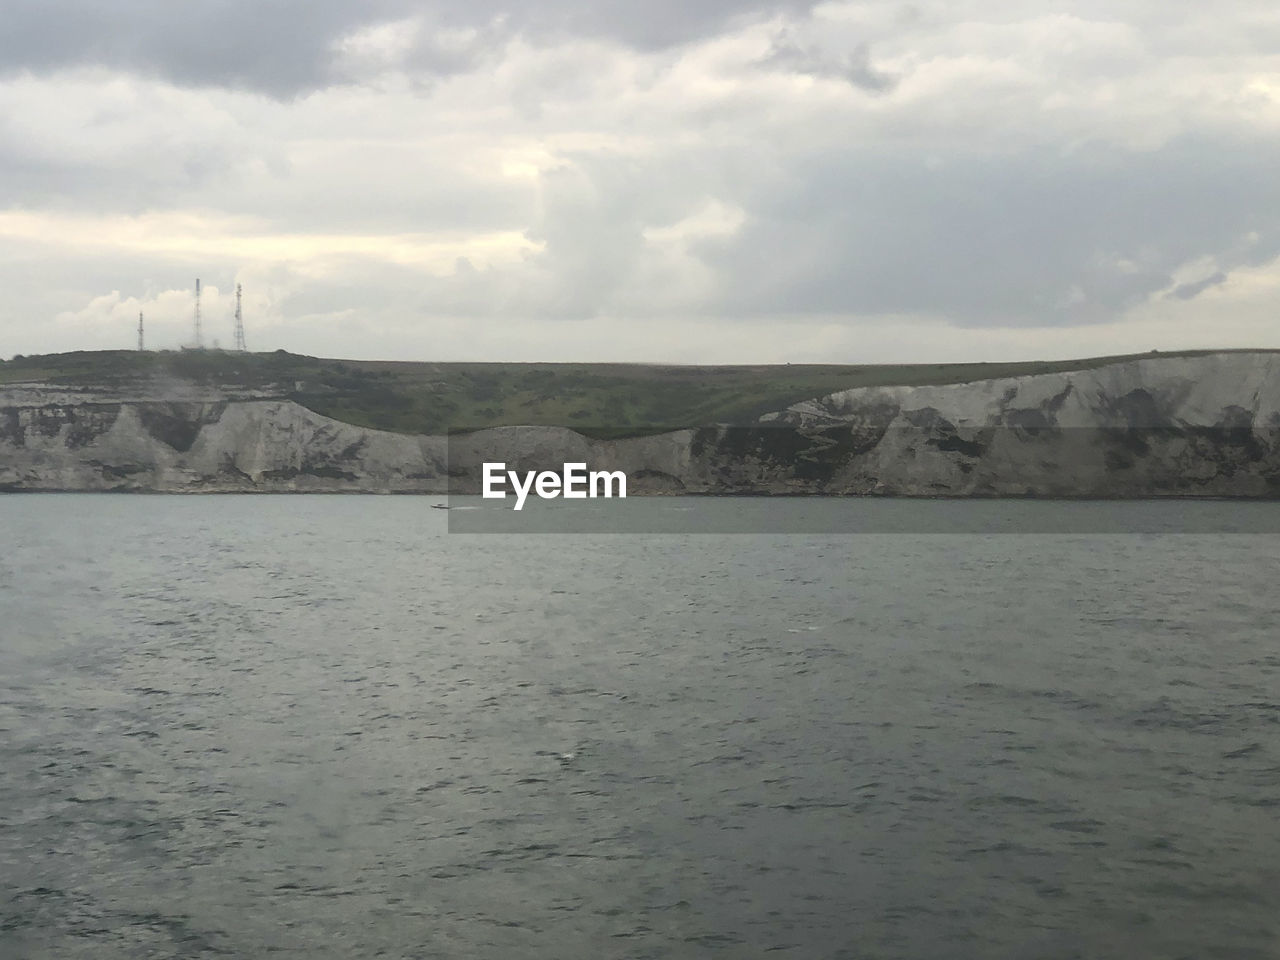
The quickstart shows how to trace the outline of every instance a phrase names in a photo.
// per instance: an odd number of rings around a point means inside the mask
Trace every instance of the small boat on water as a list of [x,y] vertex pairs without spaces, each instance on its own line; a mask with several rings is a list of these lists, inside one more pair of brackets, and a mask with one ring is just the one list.
[[450,509],[447,504],[439,503],[434,503],[430,505],[432,509],[446,510]]

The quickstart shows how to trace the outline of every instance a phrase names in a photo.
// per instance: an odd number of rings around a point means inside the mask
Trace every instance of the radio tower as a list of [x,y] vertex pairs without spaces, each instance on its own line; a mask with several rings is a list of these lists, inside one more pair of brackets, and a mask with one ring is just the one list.
[[143,313],[140,311],[139,315],[137,332],[138,340],[138,346],[137,348],[140,352],[145,350],[144,343]]
[[201,286],[199,278],[197,278],[195,289],[194,323],[195,343],[195,349],[203,349],[200,300],[201,294]]
[[234,349],[239,352],[246,352],[247,349],[245,339],[241,303],[241,286],[238,282],[236,289],[235,323],[234,338]]

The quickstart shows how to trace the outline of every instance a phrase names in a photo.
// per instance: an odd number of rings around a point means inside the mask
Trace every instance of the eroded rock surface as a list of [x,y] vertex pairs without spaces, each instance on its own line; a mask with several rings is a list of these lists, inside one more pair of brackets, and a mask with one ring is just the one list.
[[0,488],[11,490],[108,490],[178,492],[324,491],[429,492],[444,491],[445,445],[443,438],[419,437],[369,430],[325,418],[287,400],[228,400],[197,401],[140,400],[122,403],[84,401],[71,405],[0,406]]
[[397,434],[340,423],[279,397],[168,383],[98,391],[30,383],[0,388],[0,489],[196,492],[286,491],[415,492],[478,492],[483,460],[505,460],[512,469],[556,469],[573,460],[628,473],[630,493],[766,493],[997,496],[1280,496],[1280,354],[1244,352],[1192,357],[1153,357],[1079,371],[936,386],[857,388],[799,403],[748,425],[714,425],[622,440],[593,440],[564,427],[502,427],[452,439]]

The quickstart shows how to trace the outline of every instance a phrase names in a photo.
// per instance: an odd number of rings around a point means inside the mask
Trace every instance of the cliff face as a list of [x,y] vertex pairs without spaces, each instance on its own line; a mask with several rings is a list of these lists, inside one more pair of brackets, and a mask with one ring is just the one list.
[[1069,373],[989,380],[946,386],[850,390],[800,404],[765,418],[811,440],[809,466],[815,483],[832,493],[1082,496],[1144,496],[1177,495],[1280,497],[1280,357],[1273,353],[1224,353],[1194,358],[1149,358]]
[[254,398],[229,399],[212,392],[201,399],[105,401],[95,394],[67,395],[65,391],[23,390],[20,406],[0,392],[0,490],[98,490],[188,492],[323,492],[328,491],[443,492],[446,452],[444,438],[414,437],[364,429],[327,419],[289,401]]
[[859,388],[800,403],[745,426],[712,426],[621,440],[592,440],[563,427],[504,427],[453,438],[399,435],[340,423],[268,394],[167,383],[139,384],[127,391],[76,390],[45,383],[0,388],[0,490],[265,491],[478,492],[481,461],[504,460],[511,469],[557,469],[566,461],[586,461],[592,469],[624,470],[632,493],[797,493],[931,495],[1148,496],[1178,495],[1280,497],[1280,355],[1268,353],[1226,353],[1192,358],[1155,356],[1094,369],[937,386]]

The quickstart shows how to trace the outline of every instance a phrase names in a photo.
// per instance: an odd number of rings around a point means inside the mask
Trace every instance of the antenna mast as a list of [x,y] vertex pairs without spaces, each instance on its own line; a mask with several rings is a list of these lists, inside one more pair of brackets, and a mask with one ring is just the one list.
[[239,352],[245,352],[248,348],[246,346],[242,314],[241,299],[242,295],[241,284],[237,283],[236,290],[235,322],[234,339],[234,349]]
[[200,300],[201,294],[201,286],[199,278],[197,278],[195,289],[194,325],[195,339],[195,345],[196,349],[202,349],[203,347]]
[[145,350],[144,343],[144,335],[143,314],[140,310],[139,314],[137,331],[138,343],[138,347],[137,348],[140,352]]

